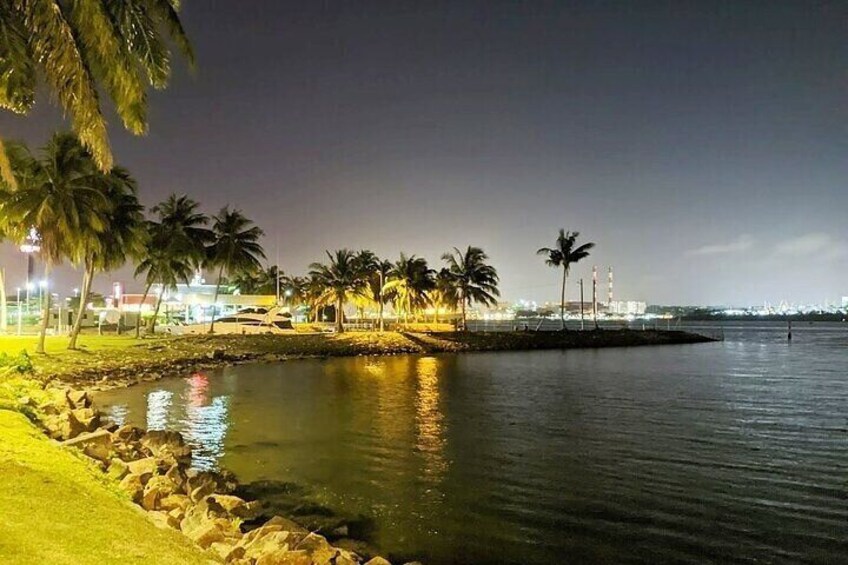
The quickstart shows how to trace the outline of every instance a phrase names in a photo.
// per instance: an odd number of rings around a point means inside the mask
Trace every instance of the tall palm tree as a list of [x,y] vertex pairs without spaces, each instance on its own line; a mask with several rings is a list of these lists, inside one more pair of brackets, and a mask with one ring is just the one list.
[[[28,114],[35,102],[39,78],[44,80],[46,88],[70,118],[74,131],[104,173],[112,169],[112,158],[104,119],[100,103],[100,92],[110,97],[125,128],[139,136],[147,131],[147,90],[149,86],[159,89],[166,88],[170,75],[171,51],[168,40],[174,43],[193,66],[193,53],[177,13],[180,2],[176,0],[7,0],[0,4],[0,107],[19,114]],[[8,163],[0,156],[0,168],[9,183]]]
[[71,331],[68,349],[75,349],[84,314],[87,300],[94,277],[97,272],[107,272],[118,268],[125,264],[128,259],[140,259],[144,254],[147,234],[143,212],[144,208],[139,202],[137,196],[137,183],[124,168],[116,167],[107,175],[97,172],[97,177],[103,187],[106,225],[106,229],[89,237],[85,243],[83,263],[84,269],[78,312]]
[[294,276],[286,276],[281,278],[281,286],[285,297],[285,301],[292,310],[308,302],[308,291],[309,281],[306,277]]
[[448,268],[442,268],[436,273],[435,280],[434,289],[431,293],[432,300],[434,307],[434,323],[439,324],[439,309],[442,308],[454,312],[459,302],[459,294],[456,281]]
[[544,247],[537,250],[537,254],[546,256],[546,265],[555,268],[562,268],[561,307],[561,330],[565,330],[565,321],[566,291],[567,280],[571,265],[576,263],[590,255],[590,250],[596,245],[591,242],[577,246],[576,242],[580,232],[567,232],[561,228],[553,248]]
[[330,263],[324,264],[315,262],[310,265],[310,274],[316,286],[320,291],[315,300],[316,306],[334,305],[336,311],[335,320],[335,326],[337,333],[342,333],[344,329],[343,322],[343,310],[345,303],[362,293],[365,285],[359,266],[355,253],[347,249],[342,249],[332,253],[325,251]]
[[[78,264],[84,257],[85,244],[90,234],[103,233],[107,227],[105,197],[90,155],[73,134],[60,133],[54,135],[43,149],[41,158],[34,157],[24,145],[16,144],[9,153],[13,171],[16,177],[17,190],[13,190],[7,186],[0,195],[0,214],[17,241],[23,241],[28,230],[34,228],[40,236],[40,255],[44,263],[44,278],[48,279],[51,269],[66,259]],[[47,291],[43,306],[43,313],[37,352],[44,353],[46,331],[49,324],[51,294]]]
[[409,315],[418,311],[430,304],[428,293],[434,289],[434,271],[428,267],[426,259],[414,255],[408,256],[401,252],[399,260],[393,265],[387,281],[382,290],[383,294],[392,296],[397,311],[403,313],[405,325],[409,323]]
[[497,287],[499,280],[496,269],[487,263],[488,255],[479,247],[468,246],[464,252],[457,248],[451,253],[444,254],[442,258],[447,262],[449,274],[454,280],[458,300],[461,304],[462,328],[466,330],[467,314],[466,307],[476,303],[491,306],[496,305],[500,293]]
[[[199,211],[199,203],[185,196],[179,196],[172,194],[164,201],[151,209],[158,219],[147,223],[148,243],[142,260],[136,268],[136,276],[145,275],[145,289],[140,307],[144,304],[153,284],[161,283],[161,289],[154,310],[154,315],[147,333],[154,334],[159,310],[166,290],[175,288],[179,282],[187,283],[195,270],[201,267],[206,256],[206,245],[212,241],[213,233],[205,227],[210,219]],[[140,324],[136,325],[136,336],[139,336]]]
[[265,258],[264,251],[259,241],[263,235],[263,231],[244,215],[240,210],[223,207],[213,219],[212,231],[214,238],[207,250],[208,258],[211,265],[218,267],[218,273],[213,302],[213,315],[209,333],[214,333],[214,325],[215,321],[214,308],[218,297],[221,281],[224,273],[231,275],[258,270],[262,267],[260,260]]
[[359,272],[359,276],[363,281],[363,291],[355,296],[353,301],[357,309],[357,316],[360,321],[364,318],[364,311],[366,307],[377,303],[371,291],[372,289],[371,284],[372,280],[378,277],[378,273],[377,269],[380,261],[376,255],[370,250],[360,250],[355,253],[354,261],[356,262],[356,268]]
[[278,287],[282,288],[286,278],[281,270],[274,264],[263,269],[259,269],[246,272],[235,273],[231,278],[231,286],[238,289],[241,294],[261,294],[265,295],[277,293]]

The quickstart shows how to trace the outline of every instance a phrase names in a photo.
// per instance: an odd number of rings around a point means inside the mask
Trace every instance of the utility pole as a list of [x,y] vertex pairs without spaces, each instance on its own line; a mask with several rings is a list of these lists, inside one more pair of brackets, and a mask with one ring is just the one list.
[[579,279],[580,295],[580,310],[581,326],[581,330],[584,330],[584,289],[583,278]]
[[593,277],[592,300],[592,308],[594,324],[594,328],[597,330],[598,329],[597,314],[597,266],[593,266]]

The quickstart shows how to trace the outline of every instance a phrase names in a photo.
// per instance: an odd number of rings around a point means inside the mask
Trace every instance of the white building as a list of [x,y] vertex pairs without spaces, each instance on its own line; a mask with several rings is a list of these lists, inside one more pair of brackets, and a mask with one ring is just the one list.
[[612,301],[608,307],[608,313],[618,315],[641,315],[645,314],[647,307],[646,301]]

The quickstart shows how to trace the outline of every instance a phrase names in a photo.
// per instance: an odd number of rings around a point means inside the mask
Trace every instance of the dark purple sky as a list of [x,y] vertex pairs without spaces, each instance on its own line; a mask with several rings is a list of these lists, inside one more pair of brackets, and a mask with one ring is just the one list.
[[[173,191],[191,194],[211,213],[228,202],[241,208],[267,231],[265,246],[273,263],[278,243],[281,268],[298,275],[327,248],[366,247],[392,259],[402,250],[434,261],[451,246],[480,245],[489,253],[501,276],[506,299],[556,300],[557,276],[534,255],[535,248],[551,244],[559,227],[575,230],[598,244],[595,256],[576,267],[573,278],[590,276],[591,264],[615,266],[618,297],[661,303],[743,304],[781,301],[818,302],[848,294],[848,236],[845,183],[848,178],[848,5],[841,2],[541,2],[367,2],[199,1],[185,2],[183,18],[198,53],[198,71],[193,78],[181,70],[168,90],[151,96],[151,134],[131,139],[111,119],[115,156],[139,178],[144,202],[151,205]],[[0,113],[0,133],[39,145],[62,119],[44,96],[29,119]],[[9,269],[12,292],[22,277],[23,259],[6,243],[0,257]],[[67,271],[60,275],[60,293],[76,285]],[[115,276],[130,283],[126,271]]]

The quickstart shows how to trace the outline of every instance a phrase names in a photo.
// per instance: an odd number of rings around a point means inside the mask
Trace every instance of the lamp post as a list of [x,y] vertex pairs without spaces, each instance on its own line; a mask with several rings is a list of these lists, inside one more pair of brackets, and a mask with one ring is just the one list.
[[40,236],[35,228],[31,228],[23,243],[20,247],[20,251],[26,255],[27,259],[26,277],[27,301],[27,314],[29,314],[29,308],[31,277],[34,270],[34,263],[33,254],[40,252]]
[[16,291],[17,318],[17,335],[21,336],[22,330],[22,311],[20,302],[21,300],[21,288],[17,286]]

